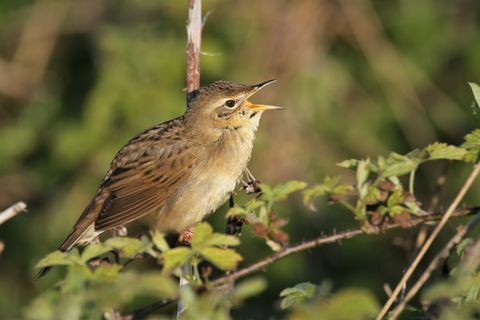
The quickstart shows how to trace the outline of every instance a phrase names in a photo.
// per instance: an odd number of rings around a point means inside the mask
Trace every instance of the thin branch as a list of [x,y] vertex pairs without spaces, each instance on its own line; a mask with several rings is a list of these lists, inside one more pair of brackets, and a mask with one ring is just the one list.
[[4,223],[18,214],[26,210],[27,206],[25,203],[20,201],[21,202],[18,202],[1,212],[0,213],[0,225]]
[[394,320],[398,318],[399,315],[402,311],[408,302],[414,297],[423,286],[430,277],[434,270],[440,267],[443,263],[449,256],[451,251],[457,246],[469,231],[476,225],[480,222],[480,216],[477,212],[477,215],[470,220],[465,226],[459,226],[456,233],[449,241],[441,251],[436,255],[423,273],[416,282],[410,289],[403,300],[393,310],[390,316],[390,320]]
[[188,18],[187,25],[187,36],[186,59],[186,74],[187,96],[187,104],[192,100],[192,93],[200,87],[200,64],[201,42],[202,21],[201,6],[202,5],[201,0],[189,0]]
[[[328,244],[356,237],[360,235],[370,234],[361,228],[357,228],[326,236],[323,235],[317,238],[288,247],[249,266],[228,275],[220,277],[212,282],[212,285],[218,286],[226,282],[233,281],[237,279],[253,273],[284,257],[291,255],[291,254],[307,250],[318,247],[322,245]],[[423,216],[410,220],[410,227],[414,227],[425,222],[438,220],[444,215],[437,213]],[[476,213],[480,208],[474,207],[474,208],[458,210],[452,216],[460,217]],[[401,227],[401,225],[397,223],[394,223],[382,226],[382,232]]]
[[[276,261],[292,254],[318,247],[324,245],[354,238],[361,235],[370,234],[363,229],[358,228],[349,230],[329,235],[322,235],[317,238],[288,247],[251,265],[237,271],[227,274],[212,281],[210,285],[214,287],[221,287],[230,282],[261,270]],[[178,299],[166,299],[136,310],[134,313],[141,316],[134,316],[133,319],[139,319],[152,312],[177,300]],[[412,219],[408,227],[412,228],[424,223],[437,221],[443,217],[444,213],[433,213]],[[463,217],[475,214],[480,211],[480,207],[473,207],[455,210],[452,216],[457,217]],[[394,223],[382,226],[382,231],[387,231],[402,227],[406,228],[397,223]],[[206,289],[205,285],[195,288],[200,292]],[[148,310],[146,313],[141,310]]]
[[404,274],[400,281],[376,318],[376,320],[381,320],[386,314],[391,306],[398,296],[404,286],[415,270],[421,260],[450,217],[451,217],[458,205],[477,177],[480,172],[480,165],[476,165],[461,189],[436,227],[432,232],[428,238],[417,256]]

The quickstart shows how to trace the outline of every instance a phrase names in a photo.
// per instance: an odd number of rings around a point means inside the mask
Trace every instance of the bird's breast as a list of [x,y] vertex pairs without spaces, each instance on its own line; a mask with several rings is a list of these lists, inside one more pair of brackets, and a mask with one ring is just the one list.
[[158,216],[157,223],[157,229],[164,231],[172,230],[181,231],[186,229],[202,220],[205,216],[214,211],[226,201],[231,193],[235,188],[250,158],[253,144],[254,134],[240,128],[228,131],[214,144],[207,146],[204,158],[193,170],[191,177],[185,185],[181,188],[177,197],[163,208]]

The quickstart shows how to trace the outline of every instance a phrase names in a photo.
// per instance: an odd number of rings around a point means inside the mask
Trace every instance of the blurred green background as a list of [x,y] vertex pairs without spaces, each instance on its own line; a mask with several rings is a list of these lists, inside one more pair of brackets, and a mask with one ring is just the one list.
[[[473,100],[467,81],[480,82],[480,2],[473,0],[446,1],[430,0],[417,1],[347,0],[262,1],[204,0],[204,12],[211,11],[203,31],[201,70],[203,84],[220,79],[252,84],[273,78],[280,80],[255,97],[254,101],[284,106],[286,111],[267,114],[263,117],[250,167],[259,180],[271,184],[294,178],[313,183],[325,175],[343,174],[348,181],[349,173],[334,164],[348,158],[384,155],[392,151],[404,153],[437,140],[458,145],[464,135],[478,126],[479,118],[473,115],[471,105]],[[122,1],[98,0],[66,1],[1,0],[0,5],[0,209],[22,199],[29,205],[29,211],[0,226],[0,239],[6,246],[0,257],[0,319],[12,319],[29,300],[58,279],[58,271],[41,281],[32,281],[37,260],[57,247],[92,196],[116,151],[136,133],[183,113],[185,109],[185,57],[187,1],[148,0]],[[361,237],[290,257],[270,266],[266,273],[270,288],[233,314],[240,319],[264,319],[279,312],[277,303],[279,290],[303,281],[331,281],[334,290],[358,285],[373,291],[381,302],[385,299],[383,283],[395,284],[411,255],[415,230],[400,230],[386,235]],[[318,213],[310,213],[296,197],[278,208],[279,214],[289,219],[288,231],[293,242],[354,226],[353,217],[342,210],[320,204]],[[417,177],[416,195],[427,207],[438,175],[444,170],[445,162],[422,167]],[[249,263],[269,253],[269,248],[246,227],[240,251]],[[451,168],[440,203],[446,205],[465,177],[469,168],[459,163]],[[223,232],[225,207],[210,219],[217,229]],[[465,202],[480,205],[476,196],[480,190],[478,183]]]

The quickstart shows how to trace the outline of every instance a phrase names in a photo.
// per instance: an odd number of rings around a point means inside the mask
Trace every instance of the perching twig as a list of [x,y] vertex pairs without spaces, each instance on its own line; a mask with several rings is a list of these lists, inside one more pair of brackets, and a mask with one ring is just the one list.
[[186,59],[186,68],[187,104],[192,100],[192,93],[200,87],[200,64],[201,42],[202,21],[201,4],[201,0],[189,0],[189,4],[187,26],[187,36]]
[[24,202],[20,201],[21,202],[18,202],[1,212],[0,213],[0,225],[4,223],[15,216],[19,213],[26,210],[27,206]]
[[432,232],[418,254],[415,259],[404,274],[391,295],[375,319],[380,320],[385,316],[389,309],[400,293],[403,287],[411,276],[421,260],[450,217],[451,217],[458,205],[477,177],[480,172],[480,165],[476,165],[461,189],[436,227]]
[[449,241],[441,251],[436,255],[423,273],[416,282],[410,289],[403,300],[395,307],[390,316],[390,320],[394,320],[398,318],[399,315],[402,311],[408,302],[414,297],[430,277],[433,271],[440,267],[447,258],[449,257],[450,253],[460,242],[471,229],[480,222],[480,216],[477,212],[477,215],[470,220],[467,225],[463,226],[459,226],[456,233]]

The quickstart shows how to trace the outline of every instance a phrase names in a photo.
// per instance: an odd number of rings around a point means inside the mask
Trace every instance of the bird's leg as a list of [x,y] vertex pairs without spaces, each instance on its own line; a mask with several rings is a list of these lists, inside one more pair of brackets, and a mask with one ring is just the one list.
[[[226,229],[226,233],[230,235],[235,235],[239,236],[241,233],[243,224],[245,223],[244,219],[239,216],[230,216],[227,221]],[[233,194],[230,195],[229,203],[229,207],[232,208],[234,205],[234,201]]]
[[[127,236],[127,228],[123,226],[119,226],[112,229],[112,235],[114,238],[118,236],[120,237],[125,236]],[[112,250],[113,255],[116,263],[119,264],[120,264],[120,255],[118,250]]]
[[244,172],[246,176],[247,180],[247,182],[242,181],[243,185],[243,188],[247,194],[250,194],[261,193],[261,188],[257,185],[261,182],[260,181],[256,179],[248,168],[245,168]]
[[117,236],[121,237],[123,236],[127,236],[128,234],[127,228],[124,226],[119,226],[112,229],[112,233],[113,237],[117,237]]

